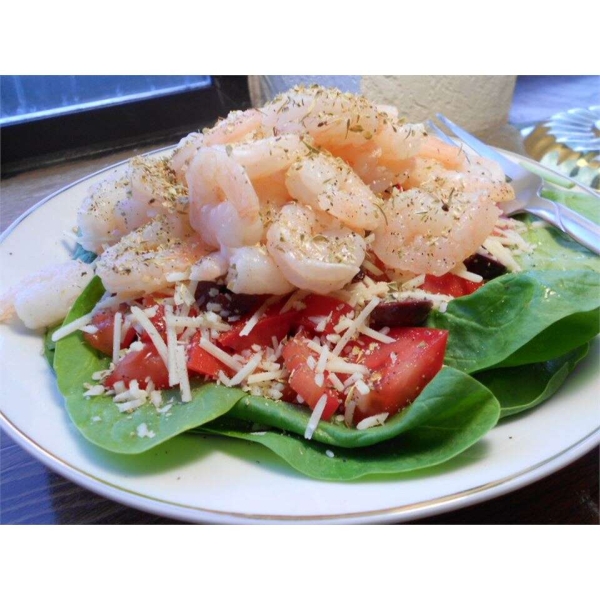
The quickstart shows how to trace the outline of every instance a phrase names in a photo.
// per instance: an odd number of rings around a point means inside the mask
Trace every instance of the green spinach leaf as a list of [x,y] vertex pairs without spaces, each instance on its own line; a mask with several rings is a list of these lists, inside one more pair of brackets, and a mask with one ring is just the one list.
[[493,392],[500,403],[501,409],[500,418],[507,417],[535,407],[549,398],[556,392],[576,366],[587,354],[589,350],[589,344],[585,344],[561,357],[541,363],[508,368],[494,369],[476,374],[475,378]]
[[[320,422],[311,440],[334,446],[351,448],[369,446],[394,438],[420,425],[427,423],[433,418],[454,419],[456,423],[469,420],[464,415],[479,413],[486,415],[492,425],[497,412],[496,403],[487,390],[468,375],[446,366],[437,375],[424,389],[417,399],[404,410],[392,417],[381,426],[360,430],[347,427],[344,423],[328,422]],[[310,411],[303,407],[259,397],[246,396],[233,407],[228,416],[252,423],[256,423],[294,433],[303,436],[310,418]]]
[[[600,306],[600,274],[587,270],[571,271],[529,271],[508,274],[493,280],[472,294],[450,302],[445,313],[433,312],[427,322],[428,326],[450,330],[445,363],[468,373],[484,370],[501,363],[531,342],[533,343],[509,364],[516,365],[520,360],[526,362],[539,362],[560,356],[593,338],[598,332],[598,310]],[[573,341],[569,335],[553,336],[551,331],[542,340],[552,338],[551,349],[544,348],[534,339],[549,328],[556,326],[558,331],[565,332],[576,323],[579,332]]]
[[[459,454],[477,442],[497,423],[500,405],[488,389],[469,378],[462,380],[456,391],[461,388],[465,395],[457,396],[450,392],[438,400],[438,412],[430,411],[426,419],[415,418],[411,423],[407,420],[404,431],[396,437],[367,447],[357,448],[340,448],[315,440],[308,441],[292,433],[265,430],[259,432],[251,423],[226,416],[202,427],[201,431],[245,440],[264,445],[285,460],[295,469],[313,478],[337,481],[353,480],[368,475],[401,473],[433,466],[444,462]],[[454,377],[457,372],[453,371],[450,377]]]

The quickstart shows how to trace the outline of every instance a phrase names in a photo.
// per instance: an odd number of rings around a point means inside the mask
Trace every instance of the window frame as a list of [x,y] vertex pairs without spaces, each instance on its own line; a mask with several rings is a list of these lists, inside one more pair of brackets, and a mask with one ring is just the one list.
[[104,154],[146,143],[174,143],[185,134],[209,125],[232,110],[249,108],[250,98],[246,76],[212,76],[211,86],[106,106],[34,120],[5,125],[0,128],[2,167],[2,177],[60,162]]

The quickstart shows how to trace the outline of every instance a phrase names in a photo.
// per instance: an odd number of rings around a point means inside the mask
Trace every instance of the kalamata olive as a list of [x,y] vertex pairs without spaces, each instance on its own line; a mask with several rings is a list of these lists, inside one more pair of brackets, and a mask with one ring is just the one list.
[[351,282],[352,283],[356,283],[363,280],[365,276],[366,275],[364,270],[362,269],[361,268],[353,278]]
[[481,276],[485,280],[490,280],[500,276],[506,273],[507,269],[504,265],[492,258],[478,253],[475,253],[464,260],[464,264],[468,271]]
[[[212,301],[212,298],[216,296],[216,294],[226,291],[225,287],[210,281],[202,281],[197,284],[195,295],[196,302],[199,308],[204,308],[207,302]],[[210,291],[214,289],[216,293]]]
[[208,303],[222,307],[217,312],[225,311],[231,316],[242,316],[255,311],[264,303],[268,296],[262,295],[236,294],[228,290],[226,286],[211,282],[199,282],[195,296],[197,305],[199,309],[206,309]]
[[231,292],[226,292],[221,299],[218,300],[223,306],[233,316],[240,316],[255,312],[267,299],[267,295],[236,294]]
[[381,303],[371,312],[370,319],[370,326],[375,329],[379,329],[383,327],[394,327],[415,326],[424,322],[432,308],[432,302],[428,300],[421,300],[415,299]]

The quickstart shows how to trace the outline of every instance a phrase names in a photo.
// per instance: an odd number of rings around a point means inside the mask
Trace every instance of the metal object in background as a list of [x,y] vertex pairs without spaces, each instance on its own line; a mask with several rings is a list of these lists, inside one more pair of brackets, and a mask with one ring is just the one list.
[[596,190],[600,190],[600,105],[587,108],[577,108],[555,115],[546,121],[535,127],[526,137],[524,141],[525,148],[528,154],[543,165],[553,169],[574,179],[583,184]]

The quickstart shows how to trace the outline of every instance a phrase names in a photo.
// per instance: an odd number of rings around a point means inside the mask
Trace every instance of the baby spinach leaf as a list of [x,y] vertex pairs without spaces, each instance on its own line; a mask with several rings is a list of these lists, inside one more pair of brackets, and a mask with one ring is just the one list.
[[[529,362],[538,362],[560,356],[587,341],[586,335],[593,337],[597,332],[598,317],[596,312],[600,306],[600,274],[588,270],[566,271],[549,271],[513,272],[493,280],[472,294],[452,301],[445,313],[433,312],[427,322],[428,326],[450,330],[445,364],[469,373],[480,371],[501,363],[526,345],[548,328],[556,325],[560,331],[565,331],[565,323],[558,324],[563,319],[574,317],[571,323],[577,322],[579,333],[575,342],[570,341],[570,333],[552,341],[551,356],[536,341],[523,353],[522,360]],[[583,313],[579,318],[572,316]]]
[[[192,388],[192,402],[182,403],[178,390],[164,392],[165,405],[171,404],[170,409],[161,415],[151,403],[142,406],[130,414],[120,413],[111,396],[84,397],[84,383],[94,383],[91,376],[95,372],[108,368],[111,359],[100,354],[83,341],[82,333],[78,331],[56,342],[54,363],[59,389],[65,398],[67,411],[74,424],[87,439],[97,445],[117,453],[132,454],[143,452],[184,431],[199,426],[224,414],[244,395],[243,391],[220,386],[200,384]],[[90,312],[104,292],[100,279],[95,277],[77,300],[65,320],[65,324]],[[148,432],[144,438],[137,434],[140,426]]]
[[495,369],[478,373],[475,378],[493,392],[500,403],[501,409],[500,418],[506,417],[533,408],[551,397],[563,383],[576,366],[587,354],[589,350],[589,344],[585,344],[561,357],[546,362],[515,367]]
[[[496,424],[499,413],[498,402],[487,388],[461,378],[461,382],[457,389],[469,390],[465,396],[456,396],[451,390],[437,401],[437,411],[427,409],[428,415],[405,421],[405,429],[394,438],[362,448],[339,448],[315,439],[309,441],[292,433],[266,430],[257,432],[250,422],[234,419],[229,415],[203,426],[201,431],[241,439],[264,445],[285,460],[295,469],[311,477],[327,480],[340,481],[356,479],[368,475],[401,473],[433,466],[444,462],[459,454],[477,442]],[[456,371],[445,369],[452,378]]]
[[[496,402],[487,389],[466,374],[446,366],[437,375],[424,389],[417,399],[407,408],[389,419],[381,426],[360,430],[347,427],[344,423],[328,422],[320,422],[311,440],[334,446],[350,448],[368,446],[396,437],[435,418],[448,419],[460,423],[467,414],[479,412],[485,413],[491,421],[497,410]],[[233,407],[228,416],[252,423],[256,423],[294,433],[303,436],[312,413],[304,407],[258,397],[246,396]]]

